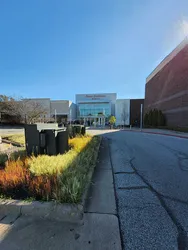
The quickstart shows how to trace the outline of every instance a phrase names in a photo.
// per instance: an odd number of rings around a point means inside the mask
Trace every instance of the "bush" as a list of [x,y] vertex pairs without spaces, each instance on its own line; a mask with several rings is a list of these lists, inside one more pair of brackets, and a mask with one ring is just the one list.
[[82,135],[84,136],[86,131],[85,126],[81,125],[70,125],[67,127],[68,131],[69,138],[73,138],[77,136],[78,135]]
[[0,192],[5,195],[12,198],[18,199],[22,198],[22,199],[26,198],[31,197],[38,200],[48,200],[53,198],[53,194],[54,188],[57,184],[57,175],[46,176],[44,175],[39,176],[35,176],[29,171],[27,159],[26,161],[17,160],[17,161],[8,161],[4,170],[0,170]]
[[87,146],[82,149],[70,166],[69,165],[68,171],[66,171],[61,175],[59,177],[59,183],[60,191],[58,194],[58,199],[62,202],[71,202],[76,203],[80,201],[85,186],[88,181],[88,176],[89,170],[95,166],[97,160],[98,152],[98,147],[100,139],[97,137],[93,137],[91,141],[87,144]]
[[149,125],[149,114],[147,112],[144,116],[144,125]]
[[112,125],[114,125],[116,121],[116,120],[115,116],[110,116],[109,119],[109,123]]
[[26,198],[27,196],[27,191],[26,191],[28,184],[29,178],[30,180],[30,175],[28,169],[24,167],[25,163],[23,161],[19,160],[18,161],[10,162],[12,161],[8,162],[4,170],[0,170],[0,193],[9,197],[10,195],[12,199],[13,198],[18,198],[18,197],[22,198]]
[[6,161],[8,160],[8,155],[4,153],[2,154],[0,154],[0,166],[4,166]]
[[26,158],[26,154],[27,156],[25,148],[19,148],[19,150],[11,152],[0,154],[0,166],[5,166],[6,161],[11,160],[11,161],[15,161],[19,159],[21,159],[21,160]]
[[155,110],[150,110],[149,112],[144,115],[144,125],[147,126],[157,127],[158,126],[164,126],[165,124],[165,117],[161,110],[153,109]]

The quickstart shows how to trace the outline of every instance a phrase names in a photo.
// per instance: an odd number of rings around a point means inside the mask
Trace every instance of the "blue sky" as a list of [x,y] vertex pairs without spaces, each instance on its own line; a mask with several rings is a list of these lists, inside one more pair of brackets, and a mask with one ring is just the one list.
[[57,1],[37,0],[28,1],[22,0],[0,0],[0,94],[28,97],[48,97],[52,99],[66,99],[75,100],[75,93],[93,93],[116,92],[119,98],[144,98],[145,79],[157,65],[188,33],[188,0],[182,0],[100,0],[61,0]]

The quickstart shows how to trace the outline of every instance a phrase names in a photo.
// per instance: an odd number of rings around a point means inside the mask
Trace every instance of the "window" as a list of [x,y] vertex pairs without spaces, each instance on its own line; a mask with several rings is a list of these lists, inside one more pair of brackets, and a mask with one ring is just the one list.
[[78,105],[79,115],[81,117],[93,116],[96,117],[100,114],[102,114],[106,116],[107,118],[111,113],[111,107],[110,103],[88,103],[84,104],[80,104]]

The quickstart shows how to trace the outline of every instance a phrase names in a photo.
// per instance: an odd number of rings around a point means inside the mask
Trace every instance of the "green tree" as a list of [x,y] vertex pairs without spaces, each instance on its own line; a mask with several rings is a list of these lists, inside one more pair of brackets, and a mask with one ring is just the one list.
[[151,109],[148,114],[148,125],[151,126],[152,126],[152,119],[153,113]]
[[152,112],[152,126],[156,127],[157,125],[158,127],[158,110],[156,109],[155,108]]
[[144,125],[147,126],[149,125],[149,116],[147,112],[144,116]]
[[165,126],[166,122],[165,116],[164,115],[160,109],[158,112],[158,126]]
[[155,127],[160,126],[165,126],[166,122],[165,115],[161,112],[163,111],[156,109],[152,109],[154,110],[150,110],[148,114],[147,112],[144,117],[144,124],[147,125]]
[[111,128],[112,128],[116,121],[116,120],[115,116],[110,116],[109,118],[109,122],[111,126]]

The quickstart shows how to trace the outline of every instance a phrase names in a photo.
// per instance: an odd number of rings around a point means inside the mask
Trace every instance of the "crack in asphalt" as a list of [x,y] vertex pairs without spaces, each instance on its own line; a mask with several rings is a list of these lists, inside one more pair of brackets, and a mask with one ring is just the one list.
[[176,227],[178,232],[177,242],[178,244],[178,249],[181,250],[187,250],[188,248],[188,240],[186,232],[183,228],[181,224],[176,217],[170,208],[169,208],[164,200],[162,195],[156,191],[153,187],[138,171],[135,167],[133,163],[133,162],[135,159],[135,157],[133,157],[130,161],[130,163],[135,172],[142,180],[148,187],[152,193],[154,193],[160,202],[162,207],[163,207],[169,216]]
[[136,190],[143,189],[147,189],[150,187],[142,186],[133,186],[131,187],[118,187],[118,189],[123,190]]
[[120,171],[122,172],[114,172],[114,174],[135,174],[135,172],[128,172],[122,171],[124,172]]
[[165,195],[164,195],[160,193],[159,194],[159,195],[165,198],[176,202],[181,203],[185,205],[188,205],[188,201],[184,201],[176,198]]
[[161,205],[159,204],[152,203],[148,203],[148,205],[142,206],[124,206],[124,208],[133,209],[138,209],[139,210],[147,208],[151,208],[151,206],[156,206],[161,207]]
[[188,160],[188,154],[182,153],[181,151],[173,149],[172,148],[161,143],[152,139],[153,142],[157,144],[162,146],[167,149],[171,152],[177,157],[178,161],[179,168],[183,171],[187,172],[188,170],[188,168],[185,169],[185,168],[182,163],[182,161],[187,160]]
[[3,216],[0,220],[0,223],[6,216],[7,215]]

